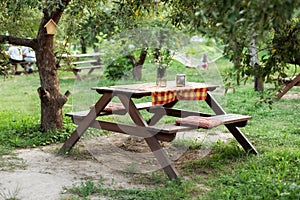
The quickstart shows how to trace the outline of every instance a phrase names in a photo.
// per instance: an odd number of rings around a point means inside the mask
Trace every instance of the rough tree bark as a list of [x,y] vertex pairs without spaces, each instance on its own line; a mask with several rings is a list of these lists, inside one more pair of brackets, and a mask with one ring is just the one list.
[[40,78],[40,82],[41,86],[38,90],[41,102],[41,129],[46,130],[60,129],[63,127],[62,106],[66,103],[69,93],[64,94],[64,95],[60,93],[60,85],[57,70],[55,57],[54,52],[54,35],[48,35],[46,30],[44,26],[51,18],[57,25],[61,17],[66,6],[69,4],[70,0],[64,0],[61,5],[58,0],[58,8],[54,8],[44,9],[44,16],[42,20],[40,25],[37,39],[38,43],[38,47],[36,51],[37,64]]

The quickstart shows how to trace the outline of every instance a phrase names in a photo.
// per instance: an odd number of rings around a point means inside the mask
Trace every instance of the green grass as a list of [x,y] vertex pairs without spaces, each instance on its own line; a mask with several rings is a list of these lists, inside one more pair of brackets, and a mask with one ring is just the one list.
[[[1,86],[1,91],[2,95],[0,100],[1,104],[0,111],[0,138],[1,148],[6,149],[21,147],[31,147],[40,146],[63,141],[69,136],[74,127],[71,123],[70,119],[65,119],[65,127],[63,131],[41,133],[40,128],[40,103],[37,91],[39,84],[39,77],[37,73],[19,76],[11,76],[5,79],[0,78]],[[74,80],[67,84],[63,79],[61,85],[62,91],[74,84]],[[68,110],[67,106],[65,110]]]
[[135,189],[114,189],[107,187],[100,180],[97,184],[90,180],[83,182],[79,185],[75,185],[70,189],[67,190],[70,192],[76,194],[82,199],[89,199],[90,194],[91,195],[104,196],[109,199],[138,200],[164,199],[191,199],[191,194],[195,188],[195,184],[190,181],[186,181],[182,182],[178,181],[177,182],[173,181],[168,181],[166,180],[163,184],[157,185],[151,188]]
[[[140,184],[146,184],[145,188],[129,189],[115,188],[113,184],[108,186],[100,182],[96,183],[89,180],[67,189],[73,199],[90,199],[94,196],[104,196],[111,199],[223,199],[300,199],[300,120],[299,116],[300,110],[300,100],[284,98],[273,103],[271,108],[265,104],[257,104],[261,94],[253,91],[253,86],[251,82],[235,88],[234,94],[230,89],[226,96],[221,95],[223,106],[228,113],[237,113],[250,115],[254,118],[249,121],[247,126],[241,129],[261,154],[255,156],[246,154],[235,141],[228,143],[216,142],[210,155],[202,159],[189,160],[180,170],[184,178],[180,181],[169,181],[162,172],[156,172],[152,174],[132,175],[132,182]],[[39,86],[39,78],[37,74],[17,76],[4,79],[0,78],[1,87],[0,112],[0,163],[3,162],[3,156],[10,153],[16,147],[32,147],[64,141],[75,128],[69,118],[64,119],[65,128],[62,132],[50,133],[40,133],[39,128],[40,113],[39,100],[36,90]],[[91,95],[88,102],[78,102],[79,93],[86,90],[95,83],[100,86],[112,83],[104,79],[90,81],[80,90],[82,84],[75,80],[73,74],[68,72],[61,72],[61,91],[70,90],[72,94],[63,111],[68,112],[80,104],[87,106],[97,98],[94,91],[90,91],[84,95]],[[169,79],[173,81],[176,73],[186,73],[189,81],[201,81],[201,72],[194,69],[187,69],[175,63],[170,69]],[[143,82],[154,81],[154,74],[153,70],[145,68]],[[300,87],[292,89],[289,93],[300,93]],[[115,84],[122,84],[130,81],[124,80]],[[192,143],[193,148],[197,148],[197,144]],[[222,72],[228,69],[226,67],[222,67]],[[221,64],[226,63],[222,59]]]

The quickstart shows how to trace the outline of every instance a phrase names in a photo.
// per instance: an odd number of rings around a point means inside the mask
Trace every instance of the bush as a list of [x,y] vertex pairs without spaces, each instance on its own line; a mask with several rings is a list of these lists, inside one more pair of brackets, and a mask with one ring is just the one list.
[[129,77],[129,72],[131,71],[132,67],[130,60],[125,57],[120,57],[115,60],[110,64],[109,64],[105,70],[104,75],[105,73],[105,77],[111,80],[118,80],[122,78],[122,77],[127,78]]

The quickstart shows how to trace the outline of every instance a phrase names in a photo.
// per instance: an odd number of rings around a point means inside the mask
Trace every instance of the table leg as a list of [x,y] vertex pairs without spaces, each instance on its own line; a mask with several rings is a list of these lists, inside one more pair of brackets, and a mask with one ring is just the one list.
[[134,103],[131,99],[131,97],[124,94],[117,94],[118,98],[119,98],[126,109],[131,118],[136,125],[145,127],[147,124],[138,110]]
[[81,70],[74,69],[72,70],[77,79],[77,80],[82,81],[82,79],[80,75],[79,76],[79,71]]
[[[227,124],[226,127],[232,134],[243,148],[244,148],[245,151],[256,155],[258,153],[254,146],[251,143],[244,135],[240,130],[239,128],[231,124]],[[207,94],[206,102],[211,108],[215,113],[215,114],[219,115],[226,114],[226,113],[222,108],[212,96],[209,91]]]
[[300,83],[300,74],[298,74],[291,82],[287,84],[283,90],[276,95],[276,100],[278,100],[283,96],[294,86],[298,84],[299,81]]
[[[148,145],[151,150],[166,174],[170,178],[168,179],[173,179],[177,178],[179,174],[175,168],[172,164],[172,162],[166,154],[163,149],[155,135],[154,136],[146,138],[144,138]],[[145,127],[149,125],[145,122],[145,121],[132,100],[128,96],[119,94],[118,96],[124,106],[127,110],[131,118],[137,126],[140,126]],[[175,105],[176,101],[174,104]],[[149,135],[151,134],[150,132]]]
[[157,109],[156,107],[157,110],[150,120],[148,122],[149,125],[155,125],[162,117],[166,115],[166,111],[165,108],[172,108],[178,101],[179,100],[174,100],[176,101],[173,101],[164,105],[163,106],[161,109]]
[[149,138],[145,138],[145,140],[156,158],[163,169],[164,171],[167,175],[169,179],[176,179],[179,175],[179,174],[176,169],[172,164],[172,162],[166,154],[159,142],[155,136]]
[[68,152],[77,142],[83,134],[88,128],[95,120],[99,114],[105,107],[108,104],[112,97],[112,94],[110,93],[106,93],[102,95],[102,96],[95,105],[90,111],[86,117],[81,121],[76,129],[72,134],[67,140],[64,144],[60,151],[62,153]]

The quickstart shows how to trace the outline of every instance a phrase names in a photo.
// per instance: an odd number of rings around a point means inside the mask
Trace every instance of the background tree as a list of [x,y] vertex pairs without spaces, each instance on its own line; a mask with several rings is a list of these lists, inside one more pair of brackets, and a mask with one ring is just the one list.
[[[166,18],[167,14],[166,10],[163,4],[156,1],[141,1],[122,0],[118,1],[109,1],[105,3],[95,1],[95,2],[92,1],[86,4],[75,3],[75,1],[66,9],[65,14],[62,19],[63,29],[60,30],[61,38],[65,38],[69,43],[78,44],[80,40],[81,51],[82,53],[86,52],[86,46],[94,46],[96,42],[97,42],[101,49],[104,44],[102,42],[109,38],[114,37],[114,41],[117,39],[113,36],[119,35],[130,30],[144,27],[175,28],[168,23]],[[129,63],[131,66],[133,78],[140,81],[142,77],[142,67],[146,59],[148,52],[148,45],[144,44],[139,50],[139,52],[128,51],[123,56],[129,60],[129,62],[123,59],[119,59],[107,66],[106,73],[107,77],[114,79],[122,76],[126,74],[130,67],[124,65]],[[144,39],[140,39],[141,43]]]
[[[104,20],[110,15],[102,10],[103,6],[102,1],[54,0],[49,1],[29,0],[17,1],[19,0],[8,0],[0,2],[2,8],[0,12],[1,23],[0,36],[0,43],[13,43],[17,45],[28,46],[35,50],[36,54],[38,71],[39,73],[41,86],[38,90],[41,102],[41,129],[45,131],[62,128],[62,108],[67,100],[67,95],[61,93],[57,70],[57,66],[54,50],[54,36],[46,34],[45,24],[51,19],[58,25],[64,13],[69,6],[67,21],[72,25],[67,27],[59,26],[58,27],[66,30],[67,35],[73,31],[73,36],[77,36],[81,41],[83,52],[87,45],[93,45],[96,33],[110,30],[113,25],[114,19],[110,18],[111,24]],[[97,21],[97,16],[101,16],[99,21]],[[113,18],[118,15],[112,15]],[[92,26],[85,26],[89,24]],[[124,1],[118,1],[122,3]],[[40,23],[36,23],[38,20]]]
[[[224,53],[227,56],[233,61],[236,72],[238,82],[243,77],[255,76],[262,80],[271,80],[271,75],[276,75],[280,77],[287,77],[286,71],[289,67],[289,63],[294,63],[299,65],[300,39],[299,28],[300,30],[300,23],[299,19],[300,15],[300,1],[296,0],[270,0],[266,1],[254,0],[233,0],[229,1],[207,0],[200,1],[194,0],[189,1],[171,0],[164,0],[163,2],[170,6],[170,19],[174,25],[205,34],[211,37],[217,38],[223,41],[226,47]],[[251,63],[249,48],[253,39],[254,35],[256,39],[256,46],[259,56],[259,63],[256,64],[254,69]]]
[[72,44],[79,44],[81,49],[81,53],[87,53],[87,48],[90,47],[96,48],[95,43],[98,42],[97,36],[102,33],[109,36],[115,31],[116,23],[115,15],[112,12],[112,5],[109,1],[105,3],[101,1],[90,1],[84,4],[77,0],[73,0],[66,10],[62,18],[61,23],[62,25],[59,34],[60,34],[59,38],[64,38],[68,42]]
[[[105,3],[96,1],[92,1],[87,4],[81,4],[73,2],[66,11],[62,21],[64,28],[61,35],[65,37],[71,43],[80,43],[82,53],[86,53],[86,49],[91,46],[94,47],[95,51],[98,51],[98,46],[101,46],[101,42],[108,38],[125,31],[140,26],[137,24],[141,23],[142,14],[138,14],[136,7],[125,1],[117,1],[111,2],[109,1]],[[141,68],[146,58],[147,52],[144,47],[140,52],[140,55],[137,57],[129,53],[124,57],[128,59],[132,66],[132,74],[135,79],[140,80],[141,78]],[[119,66],[115,63],[108,66],[110,69],[113,65],[114,69]],[[113,69],[105,74],[113,74],[110,72],[117,72]],[[121,71],[128,69],[121,66],[119,67]],[[119,75],[113,77],[109,76],[111,78],[119,77]],[[74,19],[70,22],[70,18]],[[98,43],[98,45],[94,44]]]
[[[117,17],[117,23],[120,30],[125,31],[123,30],[136,29],[146,27],[150,28],[149,31],[153,28],[153,34],[148,35],[152,38],[154,34],[157,34],[157,30],[162,29],[175,29],[176,27],[172,26],[169,22],[166,17],[168,14],[168,10],[164,9],[166,8],[160,1],[152,0],[146,0],[140,1],[129,0],[125,1],[114,1],[114,12]],[[138,34],[132,34],[131,38],[132,37],[136,37],[131,40],[140,41],[140,44],[133,44],[140,47],[140,51],[137,55],[131,54],[126,55],[133,67],[132,72],[134,79],[138,80],[142,80],[142,68],[148,54],[149,56],[149,51],[155,52],[159,52],[158,46],[154,50],[150,43],[149,45],[145,39],[149,36],[142,35]],[[158,37],[155,39],[160,40]]]

